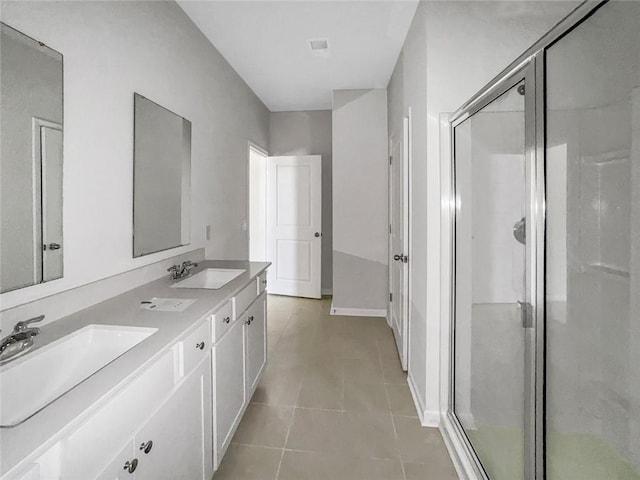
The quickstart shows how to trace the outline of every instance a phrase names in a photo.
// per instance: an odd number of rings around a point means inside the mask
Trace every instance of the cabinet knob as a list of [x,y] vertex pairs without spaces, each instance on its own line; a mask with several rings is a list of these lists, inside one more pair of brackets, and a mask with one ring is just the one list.
[[205,346],[205,342],[203,341],[201,342],[196,344],[196,349],[203,350]]
[[228,317],[224,317],[223,322],[228,324],[230,321],[230,316],[226,316]]
[[246,322],[247,325],[250,325],[254,319],[254,316],[249,316]]
[[138,465],[138,460],[139,459],[135,458],[133,460],[129,461],[126,462],[123,468],[125,470],[129,472],[127,473],[134,473]]
[[146,454],[150,453],[150,452],[152,449],[153,445],[153,441],[151,440],[149,440],[149,441],[141,443],[140,447],[138,448],[141,450]]
[[267,280],[265,279],[261,281],[263,282],[262,283],[266,285],[267,284]]

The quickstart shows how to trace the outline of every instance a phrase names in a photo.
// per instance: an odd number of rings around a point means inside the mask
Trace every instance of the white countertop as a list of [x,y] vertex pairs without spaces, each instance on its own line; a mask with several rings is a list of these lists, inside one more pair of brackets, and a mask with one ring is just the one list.
[[[0,428],[0,477],[28,458],[35,459],[97,408],[132,377],[168,349],[197,322],[217,309],[251,282],[253,278],[265,271],[270,264],[265,262],[227,261],[202,261],[191,272],[195,273],[206,268],[223,268],[246,269],[244,273],[220,289],[216,290],[171,288],[174,281],[167,276],[129,291],[42,327],[41,334],[36,337],[36,349],[90,324],[104,324],[122,326],[152,327],[158,329],[155,333],[24,422],[12,428]],[[182,313],[151,311],[140,307],[142,301],[147,301],[154,297],[192,298],[197,300]],[[0,388],[14,388],[8,385],[0,385]]]

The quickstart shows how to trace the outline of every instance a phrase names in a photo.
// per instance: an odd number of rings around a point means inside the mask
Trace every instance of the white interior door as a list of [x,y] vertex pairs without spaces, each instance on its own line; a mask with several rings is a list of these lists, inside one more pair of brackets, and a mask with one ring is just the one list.
[[267,177],[267,260],[273,263],[268,272],[268,293],[321,299],[321,155],[309,156],[280,156],[268,158]]
[[40,130],[42,182],[42,226],[43,260],[43,282],[59,278],[63,275],[63,252],[62,243],[63,237],[62,214],[62,174],[63,140],[62,130],[58,127],[46,126],[41,126]]
[[409,120],[407,116],[403,120],[403,129],[401,138],[396,137],[391,139],[391,161],[389,169],[389,193],[390,231],[389,235],[390,275],[390,299],[389,308],[391,324],[403,369],[407,370],[408,342],[408,248],[408,190]]

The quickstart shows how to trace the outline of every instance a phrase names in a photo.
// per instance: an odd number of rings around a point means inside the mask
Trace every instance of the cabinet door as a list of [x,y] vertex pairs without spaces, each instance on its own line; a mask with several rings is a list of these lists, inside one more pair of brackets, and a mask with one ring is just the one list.
[[209,356],[189,375],[168,400],[135,437],[134,446],[139,463],[135,475],[136,480],[172,480],[181,479],[198,480],[209,480],[213,474],[211,439],[211,366]]
[[247,318],[245,313],[241,318],[234,322],[230,329],[216,344],[213,348],[213,368],[215,373],[214,388],[214,425],[216,454],[215,459],[216,469],[220,462],[239,419],[245,400],[244,384],[243,320]]
[[263,368],[266,362],[266,294],[263,293],[248,309],[245,324],[246,360],[246,390],[247,400],[250,400],[258,381]]
[[125,443],[131,439],[140,426],[149,420],[150,416],[170,393],[174,387],[174,376],[175,352],[172,348],[121,390],[98,411],[89,418],[62,442],[62,479],[87,479],[94,478],[107,466],[107,460],[120,451]]
[[[121,452],[117,454],[108,466],[98,476],[95,480],[133,480],[139,460],[139,456],[134,450],[133,442],[129,440]],[[135,468],[131,465],[136,465]]]

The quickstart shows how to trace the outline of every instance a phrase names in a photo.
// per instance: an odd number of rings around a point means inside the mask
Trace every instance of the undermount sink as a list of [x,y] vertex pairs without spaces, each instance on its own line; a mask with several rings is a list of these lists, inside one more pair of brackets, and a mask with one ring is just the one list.
[[20,358],[0,367],[0,427],[14,427],[32,416],[157,331],[155,328],[103,325],[89,325]]
[[234,269],[208,268],[181,281],[170,286],[176,288],[209,289],[220,289],[228,283],[239,276],[247,270],[241,269]]

